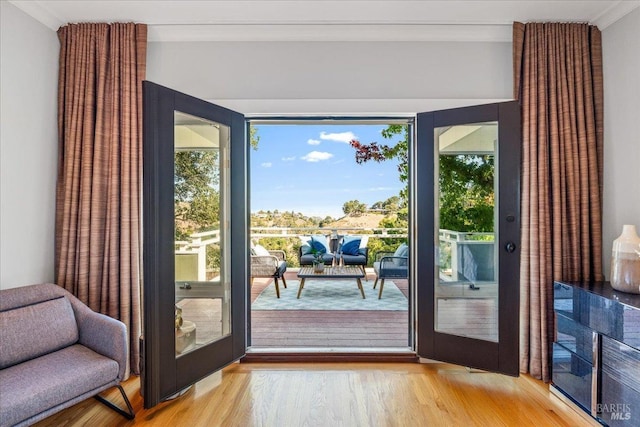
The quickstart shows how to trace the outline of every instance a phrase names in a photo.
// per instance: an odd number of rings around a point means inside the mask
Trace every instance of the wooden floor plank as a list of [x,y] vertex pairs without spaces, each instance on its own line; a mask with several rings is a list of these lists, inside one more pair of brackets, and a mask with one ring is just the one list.
[[[497,374],[474,372],[456,366],[439,363],[327,363],[317,364],[279,363],[273,364],[245,363],[230,365],[221,372],[199,382],[180,398],[159,405],[151,409],[143,409],[143,401],[139,391],[139,379],[134,376],[123,384],[136,412],[136,419],[129,421],[92,398],[37,423],[37,427],[124,426],[250,427],[255,426],[418,426],[516,426],[520,427],[571,426],[594,426],[548,392],[548,386],[527,376],[515,378]],[[105,397],[115,401],[119,398],[116,390],[110,390]]]

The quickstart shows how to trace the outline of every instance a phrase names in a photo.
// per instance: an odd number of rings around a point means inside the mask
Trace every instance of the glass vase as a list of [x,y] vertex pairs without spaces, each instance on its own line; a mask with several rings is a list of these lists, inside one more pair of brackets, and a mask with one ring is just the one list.
[[616,290],[629,293],[640,294],[640,238],[637,234],[635,225],[624,225],[622,233],[618,238],[614,240],[612,248],[611,267],[611,286]]

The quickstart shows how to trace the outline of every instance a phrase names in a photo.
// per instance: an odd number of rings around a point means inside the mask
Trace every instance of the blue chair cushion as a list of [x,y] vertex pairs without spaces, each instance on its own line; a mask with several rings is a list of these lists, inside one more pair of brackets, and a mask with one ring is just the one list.
[[[300,265],[312,265],[312,264],[315,259],[314,255],[310,254],[306,254],[308,255],[302,255],[300,258]],[[334,258],[333,254],[329,254],[325,253],[324,255],[323,253],[323,258],[324,264],[329,265],[333,263]]]
[[280,261],[275,274],[273,275],[276,277],[283,277],[284,273],[285,273],[287,268],[287,264],[286,261]]
[[342,257],[345,266],[346,265],[365,265],[367,264],[367,260],[364,254],[359,253],[358,255],[349,255],[343,254]]
[[408,269],[406,265],[402,266],[398,266],[389,259],[385,263],[379,262],[375,262],[373,266],[376,274],[378,278],[408,278]]
[[355,256],[360,254],[359,249],[361,241],[361,237],[349,236],[345,236],[341,248],[341,253],[348,255],[353,255]]

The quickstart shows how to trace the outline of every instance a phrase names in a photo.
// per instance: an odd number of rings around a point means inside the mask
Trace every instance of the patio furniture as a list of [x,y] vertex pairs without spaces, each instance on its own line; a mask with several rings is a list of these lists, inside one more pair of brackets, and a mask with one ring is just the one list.
[[288,288],[284,277],[287,267],[287,263],[285,257],[285,252],[281,250],[267,250],[259,245],[257,245],[251,248],[251,284],[253,284],[253,278],[273,278],[275,286],[277,298],[280,298],[279,279],[281,279],[285,289]]
[[331,266],[324,269],[322,273],[315,273],[313,267],[301,267],[298,273],[298,278],[300,278],[300,284],[297,296],[299,300],[306,279],[345,279],[352,278],[356,279],[357,285],[361,293],[363,299],[365,299],[365,295],[361,280],[364,276],[362,270],[356,266]]
[[379,278],[380,280],[379,299],[381,299],[385,279],[408,279],[408,246],[404,243],[393,253],[383,252],[376,254],[376,260],[374,263],[374,270],[376,277],[373,288],[374,290],[376,288]]
[[340,244],[338,251],[339,264],[346,266],[358,266],[364,274],[365,281],[367,280],[365,267],[368,262],[368,249],[367,245],[368,241],[368,236],[344,236]]
[[322,253],[322,258],[325,265],[334,265],[336,260],[335,254],[331,250],[330,246],[331,242],[331,236],[317,235],[313,235],[309,236],[302,236],[300,237],[302,244],[298,249],[299,265],[304,266],[312,265],[315,259],[315,256],[311,249],[314,249]]

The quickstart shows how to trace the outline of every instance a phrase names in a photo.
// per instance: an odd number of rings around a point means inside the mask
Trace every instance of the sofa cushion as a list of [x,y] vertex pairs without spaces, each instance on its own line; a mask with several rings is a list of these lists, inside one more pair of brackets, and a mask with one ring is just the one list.
[[27,360],[61,349],[77,342],[79,337],[77,324],[72,306],[67,298],[61,297],[55,299],[27,306],[0,312],[0,331],[2,342],[0,349],[0,368],[6,368]]
[[[84,399],[105,388],[106,385],[115,385],[119,369],[118,363],[79,344],[75,344],[55,352],[0,370],[0,396],[2,396],[2,410],[0,414],[0,425],[13,425],[71,400],[80,397]],[[89,395],[83,396],[90,391]]]

